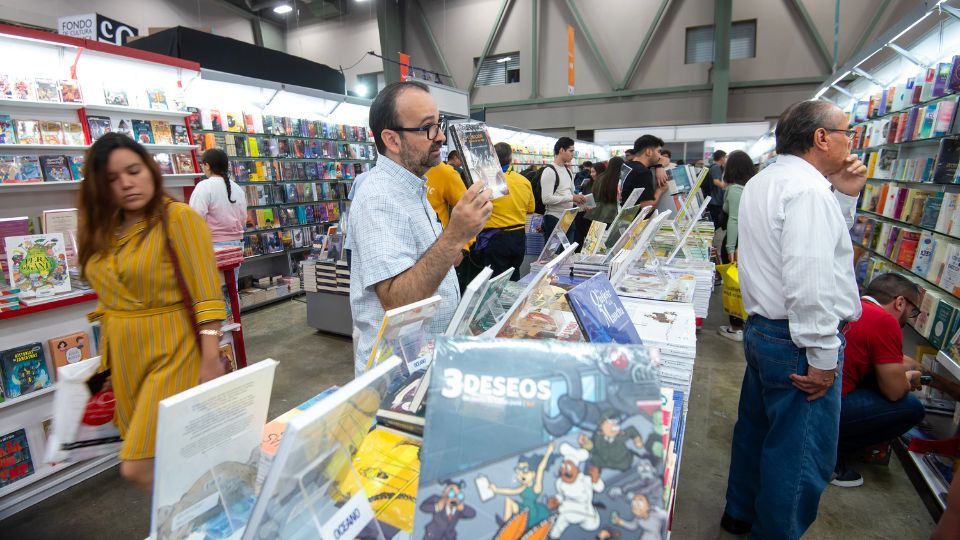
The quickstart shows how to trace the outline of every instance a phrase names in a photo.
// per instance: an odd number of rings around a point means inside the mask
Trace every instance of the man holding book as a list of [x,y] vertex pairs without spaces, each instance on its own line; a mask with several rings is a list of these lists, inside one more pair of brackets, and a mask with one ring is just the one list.
[[735,535],[752,531],[753,538],[799,538],[816,518],[820,496],[834,472],[840,416],[840,368],[843,358],[843,326],[861,316],[861,304],[854,275],[852,246],[849,234],[860,190],[866,182],[866,168],[849,150],[848,118],[838,107],[824,101],[804,101],[790,107],[780,116],[776,129],[777,160],[751,179],[744,189],[740,203],[738,257],[744,306],[748,317],[744,334],[746,365],[734,434],[725,508],[721,526]]
[[463,246],[481,231],[489,218],[492,207],[484,182],[477,182],[468,189],[453,208],[446,228],[442,228],[439,218],[427,200],[424,174],[440,162],[440,148],[444,141],[444,122],[427,87],[418,81],[390,84],[378,94],[370,109],[370,123],[379,155],[377,163],[354,196],[349,217],[352,253],[350,292],[356,374],[362,373],[374,346],[385,311],[438,295],[442,297],[439,313],[428,323],[427,331],[441,334],[449,324],[460,298],[456,275],[453,269],[461,260]]

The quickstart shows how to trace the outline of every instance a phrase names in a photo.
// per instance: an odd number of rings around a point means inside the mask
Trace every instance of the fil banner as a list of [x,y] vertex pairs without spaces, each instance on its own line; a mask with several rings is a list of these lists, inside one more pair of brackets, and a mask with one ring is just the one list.
[[574,27],[571,25],[567,25],[568,66],[568,87],[567,89],[568,95],[574,95],[575,81],[574,47],[575,43],[575,35]]
[[138,29],[125,23],[94,13],[63,17],[58,18],[58,33],[62,35],[119,45],[126,44],[130,37],[139,36]]

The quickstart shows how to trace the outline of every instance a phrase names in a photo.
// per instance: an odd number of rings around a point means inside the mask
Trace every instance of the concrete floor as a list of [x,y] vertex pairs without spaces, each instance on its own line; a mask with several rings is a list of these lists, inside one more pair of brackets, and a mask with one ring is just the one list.
[[[721,531],[718,525],[723,509],[730,446],[744,364],[741,346],[718,337],[714,330],[726,321],[716,297],[709,318],[699,336],[698,351],[674,521],[674,540],[735,538]],[[353,368],[350,339],[316,333],[306,325],[305,303],[290,301],[256,311],[243,319],[249,359],[273,358],[279,362],[268,417],[273,418],[333,384],[343,384],[352,378]],[[143,539],[149,531],[149,498],[124,483],[114,468],[0,523],[0,537],[7,539]],[[865,487],[845,490],[829,486],[821,501],[819,518],[804,538],[911,539],[929,538],[934,524],[895,457],[888,468],[862,466],[858,468],[865,478]]]

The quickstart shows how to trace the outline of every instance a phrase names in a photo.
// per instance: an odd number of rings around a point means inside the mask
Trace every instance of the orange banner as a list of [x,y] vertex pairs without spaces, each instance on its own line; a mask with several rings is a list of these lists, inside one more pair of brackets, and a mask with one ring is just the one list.
[[573,25],[568,25],[567,28],[568,62],[568,95],[574,95],[575,79],[574,50],[575,37]]
[[407,53],[399,53],[400,73],[400,81],[406,81],[409,75],[410,63],[410,57]]

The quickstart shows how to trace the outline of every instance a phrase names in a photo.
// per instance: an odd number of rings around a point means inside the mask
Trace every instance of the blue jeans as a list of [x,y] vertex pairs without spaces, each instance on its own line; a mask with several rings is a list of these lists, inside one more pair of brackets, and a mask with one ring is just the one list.
[[[752,523],[751,538],[798,539],[815,519],[821,494],[831,477],[835,465],[839,423],[841,382],[838,377],[826,395],[814,401],[807,401],[808,394],[794,387],[790,374],[806,375],[808,368],[805,349],[798,348],[791,340],[787,321],[751,316],[747,320],[744,332],[744,347],[747,365],[741,390],[737,422],[734,431],[726,500],[726,512],[735,518]],[[840,360],[842,362],[843,338],[841,334]]]
[[863,388],[852,391],[842,398],[840,420],[838,454],[841,457],[863,448],[893,439],[906,432],[916,425],[924,418],[925,410],[922,404],[915,396],[908,394],[898,401],[890,401],[876,390]]
[[545,214],[543,217],[542,226],[542,234],[545,242],[549,241],[549,238],[559,221],[559,218],[549,215]]

